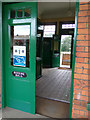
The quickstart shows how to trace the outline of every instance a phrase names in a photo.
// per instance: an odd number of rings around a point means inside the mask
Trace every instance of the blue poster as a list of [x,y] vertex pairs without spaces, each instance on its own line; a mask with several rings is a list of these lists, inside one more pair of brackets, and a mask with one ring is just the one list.
[[14,55],[14,65],[17,66],[21,66],[26,67],[26,57],[24,56],[18,56]]

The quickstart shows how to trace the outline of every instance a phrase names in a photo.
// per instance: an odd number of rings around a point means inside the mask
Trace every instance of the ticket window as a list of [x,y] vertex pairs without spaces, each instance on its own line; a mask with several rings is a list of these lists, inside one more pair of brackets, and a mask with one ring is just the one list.
[[17,25],[15,26],[11,26],[11,65],[15,66],[24,67],[29,67],[29,46],[30,32],[30,25]]

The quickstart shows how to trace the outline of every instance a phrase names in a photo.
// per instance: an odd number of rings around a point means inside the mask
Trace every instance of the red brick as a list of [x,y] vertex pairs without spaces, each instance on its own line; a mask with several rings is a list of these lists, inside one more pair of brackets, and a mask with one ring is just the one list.
[[88,15],[90,15],[90,11],[88,11]]
[[89,57],[88,53],[81,52],[77,52],[76,55],[78,57]]
[[73,112],[72,114],[72,118],[76,118],[74,119],[78,118],[78,115]]
[[88,75],[80,74],[74,74],[74,78],[81,79],[89,80],[88,79]]
[[77,40],[88,40],[88,37],[90,36],[86,35],[77,35]]
[[80,100],[88,101],[88,97],[86,96],[81,96]]
[[86,91],[86,96],[90,95],[90,92]]
[[87,105],[87,101],[81,101],[81,106],[86,107]]
[[75,62],[75,67],[83,69],[81,68],[83,67],[84,68],[88,68],[88,64],[76,63]]
[[84,51],[84,47],[76,47],[76,51]]
[[88,15],[88,11],[79,11],[78,16],[87,16]]
[[82,72],[82,73],[87,74],[88,74],[88,70],[86,69],[85,68]]
[[84,62],[87,63],[88,63],[90,59],[88,58],[84,58]]
[[86,95],[86,91],[82,90],[82,95]]
[[77,41],[77,45],[80,46],[88,46],[88,45],[90,42],[88,41]]
[[73,100],[73,104],[74,103],[77,105],[81,105],[81,101],[77,100]]
[[[82,91],[81,89],[76,89],[75,87],[74,92],[74,94],[76,94],[80,93],[81,95]],[[79,80],[75,80],[79,83],[77,84],[81,84],[77,81]],[[75,84],[76,84],[76,83],[75,82]]]
[[75,68],[75,72],[77,73],[81,73],[88,74],[88,70],[86,69],[82,70],[84,69]]
[[84,58],[76,58],[75,62],[84,62]]
[[79,10],[88,10],[88,4],[84,4],[86,5],[81,5],[79,6]]
[[88,52],[90,49],[87,48],[89,47],[85,47],[85,52]]
[[88,71],[88,74],[90,74],[90,68]]
[[75,110],[73,111],[77,114],[81,114],[79,112],[79,110]]
[[73,106],[75,109],[82,110],[87,112],[87,108],[85,107],[79,106],[74,104]]
[[83,115],[84,117],[85,113],[84,111],[80,111],[80,115]]
[[85,115],[88,119],[89,120],[88,116],[89,118],[88,114],[88,110],[86,113],[85,111]]
[[88,32],[88,29],[83,29],[85,30],[81,29],[78,29],[77,32],[77,34],[86,34],[87,36]]
[[90,28],[90,24],[89,22],[87,27]]
[[75,67],[75,72],[78,73],[82,73],[82,69],[76,68]]
[[86,23],[78,23],[78,28],[88,28],[88,24]]
[[83,0],[79,0],[80,2],[79,1],[79,6],[80,6],[84,5],[82,4],[87,5],[89,0],[86,1],[88,2],[86,2]]
[[[83,22],[85,23],[88,22],[88,16],[86,17],[79,17],[78,19],[78,23]],[[85,28],[86,28],[86,27],[85,26]]]
[[[77,94],[79,93],[82,94],[82,90],[88,90],[88,81],[80,80],[78,80],[74,79],[74,86],[75,88],[74,93]],[[75,90],[78,89],[80,90]],[[83,89],[84,88],[86,89]]]

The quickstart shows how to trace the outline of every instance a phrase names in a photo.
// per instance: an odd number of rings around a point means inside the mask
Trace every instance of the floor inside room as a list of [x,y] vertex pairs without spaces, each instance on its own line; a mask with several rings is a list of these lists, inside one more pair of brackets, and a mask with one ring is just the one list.
[[52,68],[46,68],[42,70],[42,77],[40,79],[36,80],[36,96],[43,98],[52,99],[50,100],[55,100],[63,102],[70,103],[70,94],[71,78],[71,71],[70,69],[66,69],[62,70],[64,69]]

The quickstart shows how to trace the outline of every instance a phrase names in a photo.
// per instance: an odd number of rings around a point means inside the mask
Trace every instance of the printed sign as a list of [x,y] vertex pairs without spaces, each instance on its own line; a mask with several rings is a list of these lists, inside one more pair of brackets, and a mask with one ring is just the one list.
[[25,77],[27,76],[26,73],[22,72],[18,72],[14,71],[12,72],[13,76],[20,77],[26,78]]
[[26,46],[13,46],[13,65],[15,66],[19,66],[26,67]]

